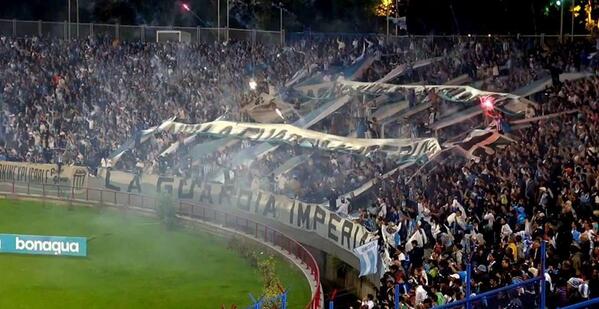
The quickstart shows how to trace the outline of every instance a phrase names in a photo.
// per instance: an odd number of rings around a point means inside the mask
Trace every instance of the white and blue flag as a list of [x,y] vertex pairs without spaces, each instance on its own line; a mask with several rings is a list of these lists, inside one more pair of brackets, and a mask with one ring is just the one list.
[[377,273],[378,253],[378,241],[374,241],[370,242],[354,249],[354,251],[357,255],[359,259],[360,263],[360,277],[365,276],[371,274]]

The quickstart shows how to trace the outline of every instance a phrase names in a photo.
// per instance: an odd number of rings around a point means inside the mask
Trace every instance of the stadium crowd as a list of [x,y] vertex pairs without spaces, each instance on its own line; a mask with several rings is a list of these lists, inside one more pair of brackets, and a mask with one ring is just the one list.
[[[597,127],[599,123],[599,79],[593,78],[559,84],[547,90],[545,99],[541,101],[541,108],[546,114],[573,110],[577,112],[531,123],[530,127],[510,133],[517,141],[504,147],[495,148],[493,154],[481,152],[477,161],[447,160],[428,173],[422,173],[412,179],[409,173],[401,173],[381,184],[371,208],[355,210],[367,227],[378,234],[381,248],[386,248],[386,272],[382,278],[378,299],[381,309],[393,304],[395,283],[400,285],[402,308],[425,308],[465,298],[465,267],[470,262],[472,269],[472,293],[477,294],[539,276],[541,267],[540,242],[547,242],[547,305],[552,308],[599,296],[599,183]],[[538,307],[539,290],[530,284],[474,307],[520,308]]]
[[248,79],[252,74],[268,81],[273,86],[278,86],[303,65],[304,57],[263,46],[253,46],[247,43],[182,45],[173,43],[161,44],[130,42],[116,42],[100,38],[66,41],[32,38],[13,38],[1,37],[0,78],[2,86],[0,100],[4,107],[0,119],[1,154],[9,160],[40,162],[61,162],[95,167],[124,141],[138,131],[158,124],[174,116],[191,123],[210,121],[229,112],[232,119],[239,119]]
[[[220,151],[200,156],[200,166],[193,166],[191,145],[163,164],[159,157],[172,143],[187,137],[163,132],[154,135],[152,141],[135,148],[122,157],[122,169],[132,169],[144,161],[154,173],[198,173],[204,178],[218,168],[228,168],[256,188],[265,188],[313,203],[328,199],[333,210],[360,222],[378,236],[386,268],[378,295],[364,301],[366,307],[391,307],[396,283],[400,285],[402,308],[427,308],[465,298],[465,265],[472,264],[472,292],[476,294],[541,275],[540,243],[547,242],[547,276],[550,306],[561,306],[599,295],[599,183],[597,127],[599,123],[599,79],[592,78],[560,84],[555,75],[595,65],[581,46],[562,47],[546,53],[516,41],[505,40],[448,42],[406,41],[388,44],[375,38],[297,42],[283,49],[237,42],[191,45],[117,42],[96,38],[69,41],[1,37],[0,50],[0,160],[88,165],[92,170],[139,131],[157,125],[174,116],[186,123],[203,123],[226,115],[231,120],[247,119],[243,107],[257,103],[257,96],[248,89],[248,80],[255,77],[261,91],[281,90],[296,72],[336,72],[357,62],[366,54],[377,58],[361,79],[374,82],[402,63],[408,67],[408,74],[393,81],[444,83],[464,73],[473,81],[481,81],[481,88],[504,92],[528,84],[547,70],[556,83],[539,98],[539,115],[575,110],[510,133],[515,142],[490,153],[478,153],[476,162],[455,158],[437,164],[434,170],[413,176],[413,168],[384,179],[380,176],[393,168],[392,163],[376,155],[366,158],[348,154],[336,154],[285,146],[246,167],[231,165],[231,154],[249,146],[243,142]],[[539,291],[527,286],[496,302],[498,306],[518,308],[535,304]],[[377,178],[371,206],[363,207],[351,196],[343,197],[338,208],[337,197]],[[307,156],[307,164],[289,169],[284,180],[264,171],[278,169],[292,156]],[[367,123],[369,137],[381,137],[378,123],[371,117]],[[419,60],[444,56],[425,68],[410,67]],[[361,106],[360,117],[367,117],[370,106]]]
[[[599,93],[599,79],[591,78],[556,85],[546,90],[539,99],[540,109],[527,112],[527,117],[577,110],[558,117],[531,123],[531,127],[510,133],[516,142],[491,154],[481,153],[478,161],[448,160],[432,171],[411,179],[413,168],[379,183],[373,204],[365,207],[355,202],[352,196],[343,197],[337,206],[336,197],[355,188],[358,183],[375,178],[389,170],[388,163],[347,155],[341,155],[286,146],[255,161],[249,168],[236,171],[255,187],[286,194],[310,202],[319,202],[328,197],[333,210],[361,222],[373,232],[379,234],[382,248],[387,248],[386,272],[381,281],[382,287],[375,302],[382,307],[392,304],[395,284],[401,285],[403,308],[424,308],[463,299],[465,295],[465,271],[467,262],[472,264],[472,292],[477,294],[540,275],[540,247],[543,240],[547,242],[547,277],[550,307],[561,306],[599,295],[598,274],[599,243],[597,222],[598,196],[597,144],[596,135],[598,117],[596,100]],[[494,302],[499,306],[517,308],[529,305],[538,306],[539,292],[535,287],[528,286],[507,294]],[[272,174],[258,174],[267,170],[274,171],[290,158],[307,154],[309,163],[289,172],[289,178],[284,180]],[[543,62],[553,58],[557,64],[552,70],[570,71],[579,65],[570,54],[566,57],[543,54]],[[216,162],[226,162],[230,156],[226,150],[216,156]],[[509,85],[514,87],[531,82],[529,76]],[[357,168],[365,168],[362,176],[351,173]],[[256,184],[255,179],[266,179],[266,183]],[[234,154],[239,149],[229,148]],[[375,130],[370,136],[377,136]]]
[[244,42],[226,42],[222,44],[194,44],[119,42],[95,37],[84,40],[65,41],[42,38],[22,38],[2,37],[0,47],[0,103],[3,107],[0,117],[0,155],[4,159],[33,162],[59,162],[97,167],[100,161],[138,131],[158,124],[174,116],[181,121],[196,123],[210,121],[225,115],[230,119],[237,120],[243,118],[243,106],[254,103],[257,97],[248,91],[248,81],[254,77],[260,90],[268,91],[269,87],[279,88],[303,67],[311,71],[328,70],[330,66],[345,65],[356,58],[357,49],[337,50],[329,43],[312,46],[300,41],[296,46],[281,48]]
[[[99,164],[136,132],[158,124],[174,116],[180,121],[195,123],[210,121],[222,116],[232,120],[248,119],[243,106],[260,103],[258,93],[282,90],[285,83],[301,71],[307,76],[322,72],[325,77],[343,73],[343,69],[370,55],[377,59],[364,76],[364,80],[373,81],[400,64],[410,67],[420,60],[443,56],[443,60],[415,71],[411,69],[396,81],[415,82],[429,80],[443,83],[464,73],[470,74],[473,80],[484,79],[483,88],[500,87],[508,81],[528,82],[539,68],[547,63],[545,54],[535,53],[522,44],[509,41],[495,40],[484,42],[442,40],[433,42],[426,39],[386,43],[376,36],[352,39],[300,40],[284,48],[238,42],[187,45],[168,43],[117,42],[100,38],[66,41],[43,38],[23,38],[1,37],[0,80],[3,86],[0,90],[0,104],[4,105],[0,118],[0,156],[10,160],[87,165],[94,170]],[[173,141],[177,141],[177,136],[159,136],[158,149],[140,153],[147,165]],[[580,58],[570,55],[559,62],[562,71],[580,65]],[[248,82],[253,77],[257,82],[257,91],[249,91]],[[500,64],[501,70],[489,69],[492,63]],[[371,106],[361,106],[360,110],[370,110]],[[360,117],[369,113],[357,112]]]

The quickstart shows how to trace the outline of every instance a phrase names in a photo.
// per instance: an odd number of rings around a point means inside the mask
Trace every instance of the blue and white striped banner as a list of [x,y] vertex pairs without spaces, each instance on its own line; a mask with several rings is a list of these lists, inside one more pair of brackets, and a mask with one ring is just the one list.
[[354,251],[357,255],[359,259],[360,263],[360,277],[365,276],[371,274],[377,273],[378,255],[378,242],[379,241],[375,240],[354,249]]

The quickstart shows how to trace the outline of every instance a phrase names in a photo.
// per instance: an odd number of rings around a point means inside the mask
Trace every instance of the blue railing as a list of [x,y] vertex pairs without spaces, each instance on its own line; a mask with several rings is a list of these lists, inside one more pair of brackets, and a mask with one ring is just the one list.
[[[546,293],[545,270],[546,242],[541,242],[541,265],[538,276],[500,288],[478,294],[473,296],[472,293],[476,293],[471,286],[471,274],[472,264],[467,264],[466,276],[464,284],[466,291],[465,299],[434,307],[436,309],[452,309],[456,308],[465,309],[481,309],[496,306],[502,307],[529,308],[546,308]],[[396,284],[394,296],[394,309],[400,309],[400,286]],[[330,297],[333,299],[329,302],[329,309],[334,309],[334,297]],[[583,308],[581,307],[572,307],[575,308]]]
[[592,299],[575,304],[564,307],[558,308],[561,309],[573,309],[590,308],[588,309],[594,308],[598,308],[599,306],[599,297],[597,297]]
[[[502,301],[519,301],[523,303],[534,304],[534,308],[544,308],[541,304],[542,292],[536,290],[536,287],[543,281],[541,277],[537,277],[520,282],[486,292],[458,301],[439,306],[433,308],[438,309],[467,308],[486,308],[492,303],[496,303]],[[532,293],[525,293],[519,294],[518,290],[523,289],[532,289]],[[519,299],[525,297],[528,299]]]
[[[480,309],[492,307],[497,307],[504,308],[508,307],[519,308],[546,308],[546,289],[545,272],[546,242],[541,243],[541,267],[539,276],[506,286],[472,296],[471,285],[470,287],[471,265],[467,264],[466,283],[465,281],[466,293],[466,298],[462,300],[434,307],[436,309],[452,309],[456,308],[465,309]],[[599,296],[579,303],[557,309],[587,309],[599,308]],[[395,285],[394,309],[400,309],[400,292],[399,285]],[[332,294],[328,309],[335,309],[334,303],[335,293]]]
[[[254,300],[252,305],[246,308],[249,309],[259,309],[268,308],[287,309],[287,291],[284,292],[274,297],[268,298],[262,298],[258,300]],[[250,294],[251,299],[252,298]]]
[[[503,305],[508,305],[512,304],[516,307],[535,308],[546,308],[546,284],[545,280],[546,258],[546,242],[541,242],[541,259],[539,276],[503,287],[472,296],[471,285],[471,264],[467,264],[466,283],[466,299],[435,307],[433,308],[440,309],[463,308],[469,309],[476,308],[487,308],[491,304],[496,304],[503,303]],[[395,309],[399,308],[396,302]]]

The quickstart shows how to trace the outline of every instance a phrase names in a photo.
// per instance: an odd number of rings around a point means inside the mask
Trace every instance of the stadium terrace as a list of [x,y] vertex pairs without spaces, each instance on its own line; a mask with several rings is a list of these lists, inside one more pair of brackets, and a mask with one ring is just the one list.
[[[67,190],[56,192],[56,197],[106,190],[117,205],[117,192],[126,192],[128,199],[140,195],[150,198],[172,197],[180,218],[194,216],[190,201],[214,212],[225,211],[259,223],[243,227],[259,236],[258,224],[265,226],[263,238],[275,238],[275,230],[307,245],[317,258],[326,299],[338,308],[479,308],[557,308],[599,298],[599,82],[595,42],[588,40],[555,42],[523,37],[449,37],[433,38],[362,35],[356,36],[306,37],[278,46],[234,40],[224,42],[142,42],[113,40],[101,35],[68,40],[45,37],[1,37],[0,53],[0,182],[32,191],[29,184],[51,184],[55,177],[73,185]],[[62,253],[79,251],[77,244],[17,240],[17,248]],[[336,298],[336,291],[348,291]]]

